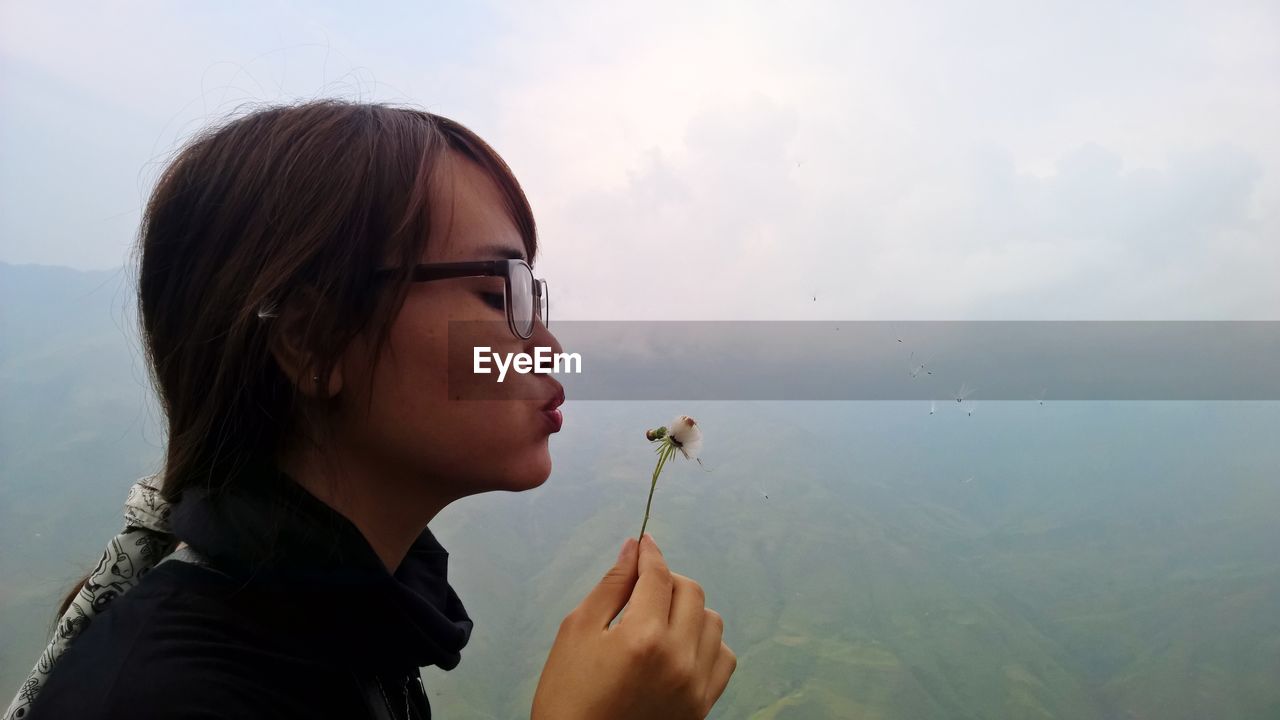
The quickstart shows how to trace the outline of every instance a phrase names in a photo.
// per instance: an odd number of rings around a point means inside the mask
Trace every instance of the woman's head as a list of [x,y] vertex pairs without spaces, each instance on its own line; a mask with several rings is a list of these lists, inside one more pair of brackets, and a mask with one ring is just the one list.
[[[533,264],[537,244],[534,220],[526,197],[505,163],[480,138],[453,121],[418,110],[326,100],[296,106],[268,107],[204,132],[186,145],[163,173],[146,209],[141,230],[139,296],[143,336],[169,429],[163,493],[173,502],[192,484],[223,486],[247,463],[309,449],[358,460],[398,483],[410,478],[449,486],[435,490],[457,496],[497,489],[520,490],[542,483],[550,472],[546,426],[539,411],[559,385],[540,374],[510,376],[512,396],[529,399],[490,402],[449,397],[447,365],[448,320],[502,320],[502,277],[480,277],[413,283],[408,273],[415,264],[518,256]],[[540,322],[524,341],[504,330],[491,338],[494,351],[514,352],[558,344]]]

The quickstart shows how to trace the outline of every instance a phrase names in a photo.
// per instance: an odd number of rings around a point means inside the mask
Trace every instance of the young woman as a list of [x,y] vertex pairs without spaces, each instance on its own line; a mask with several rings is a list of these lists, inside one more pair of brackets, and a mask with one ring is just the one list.
[[[119,541],[143,546],[154,567],[102,608],[86,583],[65,598],[63,613],[77,597],[91,597],[98,614],[83,622],[40,684],[27,687],[14,718],[428,718],[431,712],[419,679],[421,666],[456,667],[473,625],[446,578],[447,554],[427,525],[442,509],[462,497],[495,490],[518,491],[540,486],[551,474],[548,437],[559,429],[560,385],[545,373],[508,375],[504,400],[468,400],[469,384],[492,380],[448,372],[449,320],[486,320],[493,352],[531,352],[539,346],[563,350],[547,328],[547,286],[531,274],[538,243],[531,208],[507,165],[475,134],[447,118],[409,109],[328,100],[258,110],[194,137],[167,166],[146,208],[140,235],[139,307],[146,350],[168,423],[167,453],[155,503],[172,543],[151,532],[117,536],[113,566],[136,560]],[[722,637],[723,624],[695,581],[671,571],[648,535],[638,546],[630,539],[605,577],[563,621],[534,695],[533,719],[705,718],[737,665]],[[153,564],[180,540],[188,561]]]

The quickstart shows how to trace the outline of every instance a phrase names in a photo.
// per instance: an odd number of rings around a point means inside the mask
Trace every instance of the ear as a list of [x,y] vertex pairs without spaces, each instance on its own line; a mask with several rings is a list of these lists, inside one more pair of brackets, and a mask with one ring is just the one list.
[[313,294],[304,294],[291,300],[272,320],[276,325],[269,334],[269,349],[284,374],[303,395],[313,398],[319,397],[321,388],[327,386],[326,397],[336,396],[343,388],[343,372],[341,355],[328,378],[316,376],[321,370],[316,364],[312,353],[304,347],[304,334],[313,315],[321,306]]

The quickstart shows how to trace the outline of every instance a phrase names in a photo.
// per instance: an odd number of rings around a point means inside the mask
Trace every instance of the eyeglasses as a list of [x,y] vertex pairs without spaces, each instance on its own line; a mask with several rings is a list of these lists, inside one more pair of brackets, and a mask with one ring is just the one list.
[[[509,327],[516,336],[523,340],[532,336],[537,318],[541,318],[544,327],[549,325],[549,304],[547,284],[544,279],[535,279],[531,267],[522,259],[502,259],[498,260],[425,264],[413,266],[411,280],[417,282],[466,277],[499,276],[504,278],[504,301]],[[375,277],[397,272],[400,268],[384,268],[375,271]]]

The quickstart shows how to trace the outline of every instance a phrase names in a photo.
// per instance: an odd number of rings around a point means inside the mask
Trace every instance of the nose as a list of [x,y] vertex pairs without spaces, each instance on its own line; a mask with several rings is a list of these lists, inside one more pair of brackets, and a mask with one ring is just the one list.
[[[556,335],[550,332],[539,318],[535,324],[534,332],[526,342],[525,352],[533,355],[538,347],[545,347],[550,348],[550,352],[553,356],[565,351]],[[558,388],[563,385],[551,375],[545,375],[553,386]]]
[[564,349],[558,339],[544,324],[540,318],[535,323],[534,331],[527,342],[527,351],[531,353],[535,347],[549,347],[551,352],[554,354],[562,353]]

